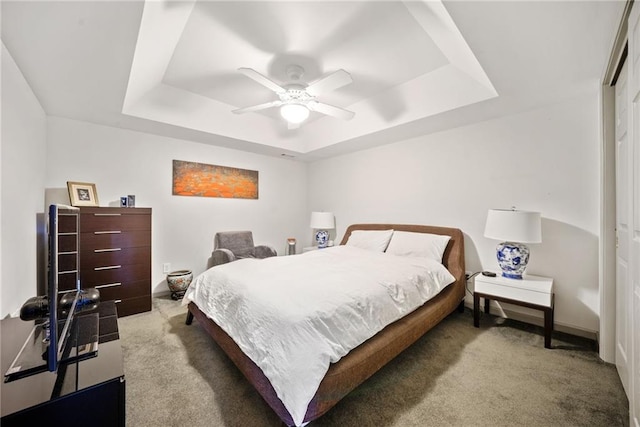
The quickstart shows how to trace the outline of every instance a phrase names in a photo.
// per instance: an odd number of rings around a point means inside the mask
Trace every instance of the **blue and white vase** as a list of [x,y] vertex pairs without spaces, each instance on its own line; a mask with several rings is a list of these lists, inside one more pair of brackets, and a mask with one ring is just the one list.
[[318,244],[318,248],[326,248],[328,244],[329,233],[325,230],[318,230],[315,235],[315,238]]
[[503,272],[501,276],[514,279],[521,279],[528,262],[530,253],[529,248],[524,244],[512,242],[503,242],[497,245],[497,257],[498,263]]

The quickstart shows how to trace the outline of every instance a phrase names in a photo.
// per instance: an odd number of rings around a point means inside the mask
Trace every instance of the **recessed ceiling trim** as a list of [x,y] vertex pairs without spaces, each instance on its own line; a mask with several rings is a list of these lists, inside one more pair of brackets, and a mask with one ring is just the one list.
[[439,1],[404,1],[405,5],[416,20],[440,48],[451,64],[455,66],[486,87],[495,96],[499,95],[482,67],[443,4]]
[[145,1],[136,47],[124,100],[122,112],[126,114],[131,107],[155,87],[161,84],[164,75],[173,53],[195,4],[195,0],[184,0],[179,2],[173,1]]
[[[298,129],[288,131],[283,120],[260,114],[238,116],[231,113],[236,107],[200,94],[162,83],[177,45],[196,11],[195,0],[173,2],[146,0],[122,112],[128,115],[180,127],[284,149],[303,154],[386,129],[399,126],[447,111],[496,97],[497,93],[491,82],[442,3],[438,1],[400,1],[389,3],[389,7],[404,7],[416,21],[416,28],[421,28],[447,59],[448,63],[348,106],[356,113],[355,119],[345,122],[329,117],[321,117],[306,123]],[[254,58],[257,63],[266,60],[279,52],[265,53]],[[322,3],[307,2],[304,7],[314,8]],[[246,46],[247,40],[238,37],[239,46]],[[274,14],[280,3],[273,2]],[[238,64],[229,64],[230,69],[235,70]],[[231,49],[235,47],[226,45],[218,48]]]
[[[342,141],[350,140],[368,134],[399,126],[489,99],[494,98],[493,92],[477,81],[473,79],[453,65],[446,65],[430,73],[425,74],[374,97],[349,107],[358,113],[353,120],[354,126],[343,131],[341,135]],[[314,151],[333,145],[330,131],[320,123],[315,122],[302,129],[305,133],[306,151]],[[390,109],[381,115],[389,117],[385,120],[380,120],[381,106]]]
[[[234,115],[228,115],[229,105],[186,91],[164,84],[159,84],[146,94],[136,103],[127,110],[128,115],[207,133],[259,143],[273,147],[290,150],[300,151],[300,147],[294,139],[277,138],[276,132],[265,132],[261,141],[254,141],[254,133],[251,127],[243,126],[242,117]],[[251,120],[255,125],[268,130],[273,129],[272,120],[265,116],[259,115]]]

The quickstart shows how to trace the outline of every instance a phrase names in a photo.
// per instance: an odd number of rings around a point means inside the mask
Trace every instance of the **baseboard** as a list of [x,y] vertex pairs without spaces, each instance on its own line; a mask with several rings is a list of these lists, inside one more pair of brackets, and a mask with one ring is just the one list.
[[[510,307],[508,304],[504,306],[497,302],[492,300],[490,304],[491,312],[494,315],[512,319],[526,323],[532,324],[537,326],[544,327],[544,319],[542,315],[524,313],[506,308],[505,310],[505,306]],[[582,329],[571,325],[567,325],[556,321],[554,324],[554,330],[560,332],[589,339],[598,342],[597,332]],[[473,310],[473,301],[469,301],[465,300],[465,306]],[[483,311],[484,304],[483,302],[480,307]]]
[[171,291],[167,290],[166,291],[152,292],[152,298],[163,297],[170,297],[171,293]]

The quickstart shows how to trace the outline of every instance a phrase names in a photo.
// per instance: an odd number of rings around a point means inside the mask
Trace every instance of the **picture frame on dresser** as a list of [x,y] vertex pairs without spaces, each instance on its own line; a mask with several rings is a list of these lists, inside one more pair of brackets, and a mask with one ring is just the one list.
[[77,182],[67,181],[67,186],[69,194],[70,204],[75,207],[95,207],[99,206],[97,191],[96,186],[94,183]]

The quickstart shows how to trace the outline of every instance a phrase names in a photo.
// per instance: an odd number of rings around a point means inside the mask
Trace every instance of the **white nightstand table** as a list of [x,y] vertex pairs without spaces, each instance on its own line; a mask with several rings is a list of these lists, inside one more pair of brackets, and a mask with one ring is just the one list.
[[481,274],[475,277],[474,298],[474,326],[479,328],[480,308],[480,297],[485,299],[484,313],[490,313],[490,300],[494,300],[539,310],[544,311],[544,322],[545,348],[551,348],[551,336],[554,326],[554,304],[553,279],[539,276],[525,275],[521,280],[502,277],[499,272],[495,277],[485,276]]
[[[305,252],[314,251],[320,249],[318,246],[312,246],[310,247],[303,247],[303,253]],[[327,248],[332,247],[334,246],[327,246]]]

